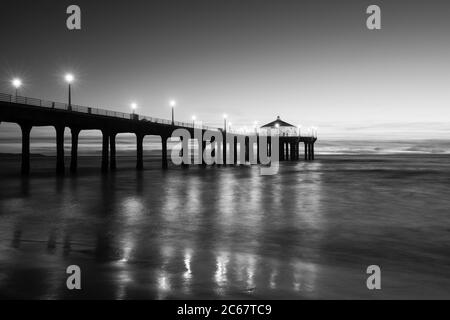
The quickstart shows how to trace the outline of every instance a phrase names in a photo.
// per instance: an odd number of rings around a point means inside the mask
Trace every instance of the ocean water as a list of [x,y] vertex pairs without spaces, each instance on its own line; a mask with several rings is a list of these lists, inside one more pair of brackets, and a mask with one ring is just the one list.
[[358,155],[363,154],[367,155],[386,154],[450,154],[450,140],[432,140],[434,139],[416,140],[413,139],[409,140],[324,140],[320,140],[316,148],[318,153],[323,154],[331,154]]
[[[14,155],[0,158],[0,297],[41,299],[76,298],[110,299],[245,298],[325,299],[450,298],[450,167],[448,155],[362,155],[319,156],[315,162],[282,162],[279,173],[273,176],[260,176],[258,166],[191,168],[172,167],[167,171],[162,171],[156,155],[145,160],[146,171],[135,172],[133,156],[118,158],[119,171],[106,175],[99,174],[99,157],[83,157],[80,161],[80,171],[77,176],[56,178],[53,174],[55,160],[51,157],[32,157],[32,177],[21,179],[18,174],[20,165]],[[66,290],[66,267],[77,264],[82,269],[82,291]],[[381,269],[381,291],[371,291],[366,288],[366,270],[369,265],[378,265]]]

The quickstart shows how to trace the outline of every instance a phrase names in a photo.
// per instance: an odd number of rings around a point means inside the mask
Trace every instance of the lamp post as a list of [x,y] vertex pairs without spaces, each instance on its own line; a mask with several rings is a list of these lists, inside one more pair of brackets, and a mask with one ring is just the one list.
[[175,100],[171,100],[170,103],[172,115],[172,125],[174,125],[174,109],[176,105],[176,101]]
[[227,131],[227,116],[228,118],[227,114],[225,114],[223,115],[224,121],[224,131]]
[[74,78],[73,74],[69,73],[65,75],[65,80],[68,84],[68,110],[70,111],[72,110],[71,97],[71,85],[74,80]]
[[259,121],[254,121],[254,124],[255,134],[259,133],[258,132],[257,128],[258,122]]
[[15,99],[17,102],[18,93],[18,89],[22,86],[22,82],[19,78],[15,78],[12,80],[12,84],[15,89]]
[[193,128],[195,128],[195,124],[196,116],[194,116],[196,115],[192,116],[193,126]]

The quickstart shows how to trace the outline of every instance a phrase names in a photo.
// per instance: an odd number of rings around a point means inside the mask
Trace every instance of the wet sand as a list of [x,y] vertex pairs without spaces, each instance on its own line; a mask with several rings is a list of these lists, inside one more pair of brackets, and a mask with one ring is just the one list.
[[[313,163],[283,163],[277,176],[260,176],[258,167],[219,167],[160,170],[160,164],[154,156],[145,160],[146,171],[135,172],[134,157],[119,157],[117,173],[101,175],[99,171],[100,159],[96,157],[81,157],[79,175],[60,179],[54,176],[54,157],[33,157],[31,178],[20,178],[18,157],[10,156],[0,158],[0,298],[58,299],[176,299],[180,298],[221,299],[323,299],[450,298],[450,156],[421,155],[321,156]],[[382,291],[369,291],[366,287],[366,267],[373,264],[380,265],[382,272]],[[80,265],[82,272],[82,291],[66,290],[66,267],[73,264]]]

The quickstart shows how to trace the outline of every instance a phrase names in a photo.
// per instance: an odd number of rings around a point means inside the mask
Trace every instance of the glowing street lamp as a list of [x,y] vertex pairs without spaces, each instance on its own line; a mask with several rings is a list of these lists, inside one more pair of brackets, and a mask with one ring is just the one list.
[[68,84],[68,110],[70,111],[72,109],[71,100],[71,84],[73,83],[74,79],[74,78],[73,74],[69,73],[67,73],[64,78],[65,78],[65,80]]
[[195,124],[196,116],[194,116],[196,115],[192,116],[193,126],[193,128],[195,128]]
[[278,132],[278,135],[280,135],[280,127],[279,123],[276,123],[275,126]]
[[257,133],[258,123],[258,121],[254,121],[254,127],[255,133]]
[[65,79],[67,83],[68,82],[69,84],[73,82],[74,81],[74,77],[73,74],[69,73],[65,75]]
[[18,92],[18,90],[22,85],[22,81],[18,78],[14,78],[11,82],[13,86],[15,89],[15,95],[17,101]]
[[132,102],[130,106],[131,106],[133,116],[135,113],[135,111],[138,107],[137,103],[133,102]]
[[170,103],[170,105],[172,113],[172,125],[174,125],[174,109],[176,105],[176,101],[175,100],[171,100]]

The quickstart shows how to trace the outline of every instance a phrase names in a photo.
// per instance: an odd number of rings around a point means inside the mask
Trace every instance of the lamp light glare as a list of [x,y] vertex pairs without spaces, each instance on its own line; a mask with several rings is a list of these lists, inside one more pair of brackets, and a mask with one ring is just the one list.
[[17,89],[21,87],[22,83],[22,81],[20,79],[16,78],[12,80],[12,85]]
[[65,75],[65,81],[70,84],[71,83],[74,81],[74,77],[73,74],[69,73]]

